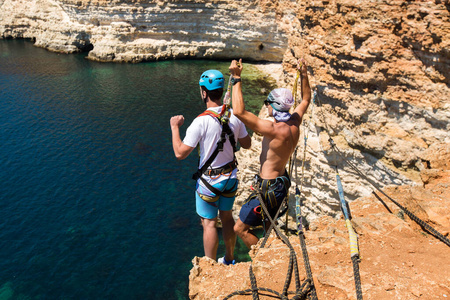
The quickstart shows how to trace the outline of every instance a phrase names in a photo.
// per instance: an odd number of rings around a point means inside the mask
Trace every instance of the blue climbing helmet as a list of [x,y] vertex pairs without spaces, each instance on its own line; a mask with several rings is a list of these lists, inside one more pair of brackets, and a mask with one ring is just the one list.
[[201,76],[199,81],[199,85],[204,87],[208,90],[210,91],[218,89],[224,88],[224,77],[222,73],[220,71],[216,70],[206,70]]

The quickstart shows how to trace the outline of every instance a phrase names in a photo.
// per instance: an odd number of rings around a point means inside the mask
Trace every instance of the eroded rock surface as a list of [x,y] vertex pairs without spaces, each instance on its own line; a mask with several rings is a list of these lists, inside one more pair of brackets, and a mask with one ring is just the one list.
[[[309,221],[322,214],[334,215],[338,214],[338,202],[335,171],[336,165],[343,183],[346,198],[351,201],[370,194],[373,190],[390,185],[423,185],[422,178],[448,169],[448,154],[450,150],[450,51],[450,18],[448,1],[353,1],[331,0],[299,2],[296,16],[283,62],[283,71],[278,81],[279,86],[292,87],[295,75],[296,58],[305,57],[309,65],[310,82],[317,96],[305,119],[297,155],[298,172],[293,176],[305,196],[305,216]],[[257,161],[255,166],[246,165],[243,177],[247,189],[250,181],[248,170],[257,171]],[[248,158],[259,150],[241,151],[241,157]],[[435,159],[440,156],[447,157],[440,166],[436,166]],[[305,170],[303,176],[300,169],[304,157]],[[329,141],[330,137],[339,150],[333,149]],[[306,154],[303,141],[307,137]],[[352,168],[348,162],[357,168]]]
[[[35,45],[54,51],[70,53],[90,50],[88,58],[101,61],[134,62],[172,58],[202,58],[221,59],[237,56],[255,60],[281,61],[288,42],[288,33],[291,29],[290,20],[294,19],[294,10],[290,9],[280,11],[278,3],[251,1],[159,1],[68,0],[5,0],[0,2],[0,38],[29,38],[35,40]],[[296,1],[285,1],[292,4]]]

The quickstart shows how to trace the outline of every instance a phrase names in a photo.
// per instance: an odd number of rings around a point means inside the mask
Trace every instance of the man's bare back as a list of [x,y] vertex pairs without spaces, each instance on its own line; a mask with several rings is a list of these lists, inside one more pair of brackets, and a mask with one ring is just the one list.
[[[270,116],[275,117],[275,122],[258,118],[257,116],[245,110],[245,106],[242,93],[240,82],[233,86],[232,101],[234,114],[248,127],[264,136],[262,144],[262,151],[260,157],[260,176],[264,179],[273,179],[285,174],[285,167],[298,142],[300,132],[299,128],[302,118],[308,107],[311,99],[311,93],[307,73],[307,67],[304,59],[298,67],[302,75],[302,101],[295,109],[290,118],[287,112],[292,104],[280,103],[288,99],[280,94],[278,101],[265,101]],[[242,71],[242,61],[237,62],[233,60],[229,68],[233,77],[239,79]],[[285,114],[286,120],[281,121],[277,120],[276,114]],[[273,109],[281,106],[285,106],[287,110],[280,111]],[[287,89],[278,89],[282,91]],[[291,99],[292,101],[292,94],[290,94]]]
[[260,176],[264,179],[273,179],[278,177],[284,175],[286,171],[285,167],[298,142],[300,133],[299,128],[294,122],[282,122],[274,124],[275,137],[264,136],[262,143],[262,151],[260,157]]

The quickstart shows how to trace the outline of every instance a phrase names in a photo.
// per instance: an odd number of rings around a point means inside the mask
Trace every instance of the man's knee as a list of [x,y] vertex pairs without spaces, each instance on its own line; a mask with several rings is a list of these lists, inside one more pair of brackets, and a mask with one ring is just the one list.
[[239,220],[235,223],[234,228],[235,233],[239,235],[240,236],[244,235],[247,231],[248,232],[249,227],[240,220]]
[[234,228],[233,228],[236,235],[239,235],[237,236],[242,237],[243,233],[243,230],[239,227],[235,226],[237,225],[235,224]]
[[233,215],[232,217],[232,212],[231,210],[229,211],[219,211],[220,218],[222,222],[222,223],[227,222],[232,222],[230,221],[234,222]]
[[201,221],[203,228],[209,228],[207,229],[214,228],[216,227],[217,219],[218,218],[211,219],[201,218]]

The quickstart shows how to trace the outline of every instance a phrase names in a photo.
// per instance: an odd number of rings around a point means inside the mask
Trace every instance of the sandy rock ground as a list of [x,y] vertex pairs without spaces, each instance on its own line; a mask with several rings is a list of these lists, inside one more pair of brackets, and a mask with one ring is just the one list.
[[[450,247],[424,230],[386,197],[379,195],[386,206],[374,195],[356,200],[350,204],[353,226],[358,235],[361,260],[359,266],[363,299],[450,299]],[[305,233],[308,255],[318,299],[356,299],[355,285],[347,231],[343,217],[335,218],[324,216],[312,222]],[[417,186],[389,187],[384,192],[415,215],[430,225],[448,239],[450,230],[450,193],[448,187],[450,183],[448,172],[440,172],[442,176],[422,187]],[[190,275],[190,299],[222,299],[236,290],[250,289],[249,269],[251,262],[242,262],[232,266],[221,265],[205,257],[201,258],[195,257]],[[283,290],[289,263],[289,251],[286,245],[272,234],[265,248],[251,250],[252,264],[258,287],[265,287],[279,292]],[[296,252],[301,284],[307,279],[298,235],[290,235],[289,240]],[[238,295],[230,299],[251,299],[251,295]],[[269,293],[261,293],[260,299],[273,299]],[[289,291],[295,291],[295,281],[293,277]]]

